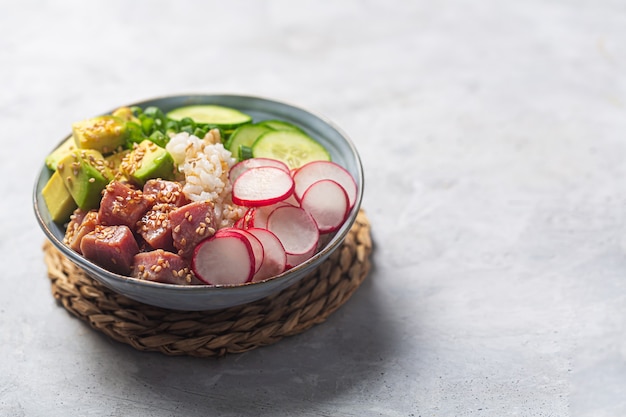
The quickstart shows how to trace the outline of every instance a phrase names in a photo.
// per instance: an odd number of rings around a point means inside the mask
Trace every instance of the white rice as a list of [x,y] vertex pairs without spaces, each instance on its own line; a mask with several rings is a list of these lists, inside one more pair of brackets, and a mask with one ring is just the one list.
[[202,139],[184,132],[172,136],[166,147],[167,151],[171,154],[180,172],[184,174],[183,192],[190,201],[209,201],[214,204],[217,228],[230,227],[236,221],[244,215],[245,208],[234,204],[231,197],[232,185],[228,177],[229,170],[236,162],[230,151],[226,150],[221,142],[219,130],[213,129]]

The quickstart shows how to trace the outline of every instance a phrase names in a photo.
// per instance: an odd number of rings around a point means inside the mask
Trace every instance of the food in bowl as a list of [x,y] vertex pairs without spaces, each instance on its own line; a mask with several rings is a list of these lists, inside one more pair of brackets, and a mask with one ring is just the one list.
[[144,280],[183,285],[203,284],[217,286],[234,285],[267,280],[307,260],[317,252],[343,224],[356,201],[357,187],[354,178],[342,167],[331,160],[329,152],[317,141],[294,124],[279,119],[254,122],[251,116],[235,109],[216,105],[196,105],[177,108],[165,114],[157,107],[123,107],[107,115],[75,123],[70,137],[45,159],[52,175],[41,192],[53,220],[67,225],[64,240],[68,247],[111,272]]

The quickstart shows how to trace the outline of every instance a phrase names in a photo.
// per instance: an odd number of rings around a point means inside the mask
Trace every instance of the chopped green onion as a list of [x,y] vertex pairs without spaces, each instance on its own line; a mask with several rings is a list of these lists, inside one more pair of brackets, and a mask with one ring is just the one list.
[[159,131],[155,131],[150,135],[149,139],[154,143],[159,146],[164,148],[167,144],[169,141],[169,137],[163,133]]

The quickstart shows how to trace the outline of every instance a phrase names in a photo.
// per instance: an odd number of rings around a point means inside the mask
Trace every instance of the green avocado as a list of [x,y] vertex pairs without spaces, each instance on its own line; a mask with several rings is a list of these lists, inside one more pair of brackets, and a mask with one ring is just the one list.
[[174,179],[174,162],[172,157],[167,150],[157,145],[149,140],[145,140],[140,143],[123,159],[120,169],[126,176],[139,185],[143,186],[147,180],[157,178],[169,180]]
[[81,149],[91,149],[96,150],[103,154],[107,154],[112,152],[124,145],[128,134],[126,123],[123,119],[112,115],[104,115],[73,123],[72,128],[73,136],[77,147]]
[[90,210],[98,207],[101,200],[101,192],[112,178],[112,174],[101,153],[96,150],[87,149],[89,150],[75,150],[62,159],[57,166],[57,171],[61,177],[66,187],[76,204],[83,210]]
[[77,206],[58,171],[55,171],[50,178],[42,190],[42,194],[52,220],[58,223],[66,222]]
[[118,117],[124,121],[128,122],[132,122],[140,124],[142,122],[136,117],[135,117],[133,113],[131,108],[127,107],[121,107],[112,112],[112,116]]
[[46,157],[45,162],[49,169],[56,170],[58,162],[72,151],[77,149],[76,144],[74,138],[71,136],[62,143],[62,144]]
[[120,168],[125,157],[131,153],[131,151],[126,149],[114,153],[104,157],[106,164],[111,171],[112,175],[115,180],[124,181],[129,181],[129,179]]

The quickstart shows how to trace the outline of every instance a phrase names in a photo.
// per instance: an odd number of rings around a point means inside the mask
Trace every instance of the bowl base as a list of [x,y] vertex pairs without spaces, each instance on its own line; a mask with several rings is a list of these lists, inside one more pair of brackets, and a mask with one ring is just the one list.
[[184,355],[200,357],[216,357],[231,353],[240,353],[277,342],[283,338],[301,333],[314,325],[319,324],[346,302],[363,281],[369,272],[372,247],[369,221],[362,209],[342,245],[309,276],[279,293],[248,304],[211,311],[184,311],[170,310],[143,304],[112,291],[93,279],[66,258],[47,240],[43,247],[53,296],[69,312],[88,323],[93,328],[120,342],[142,351],[157,351],[167,355]]

